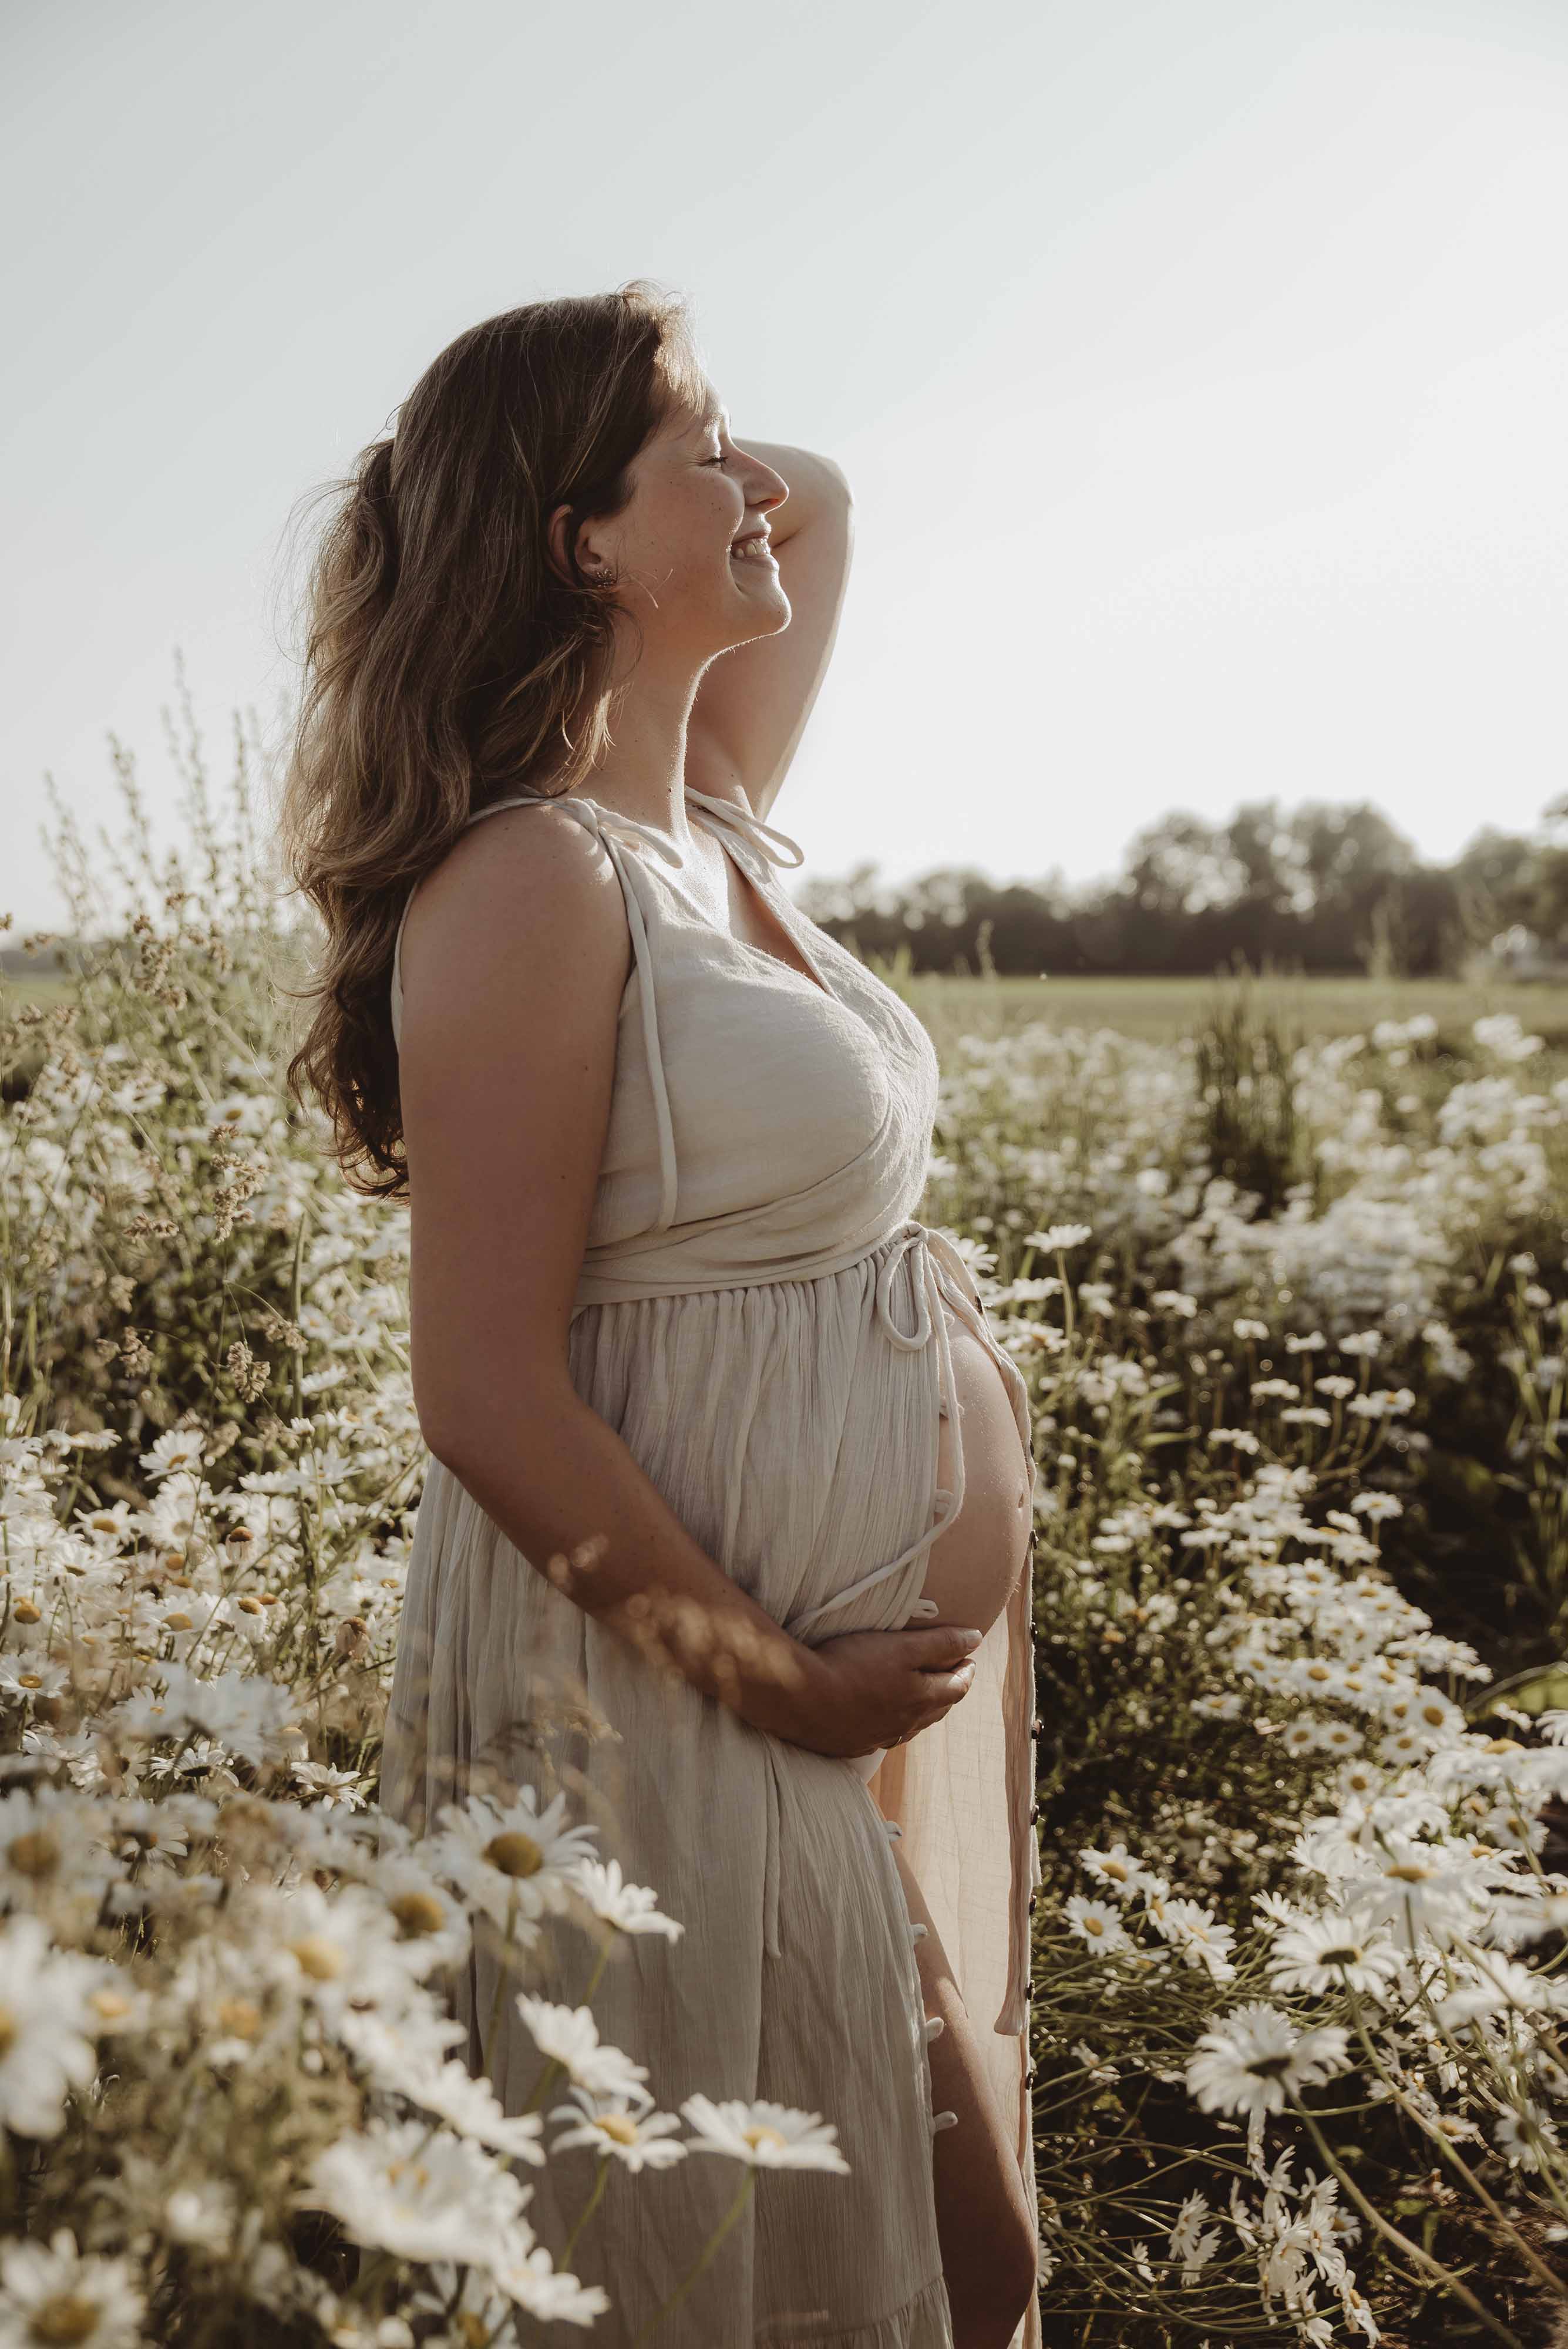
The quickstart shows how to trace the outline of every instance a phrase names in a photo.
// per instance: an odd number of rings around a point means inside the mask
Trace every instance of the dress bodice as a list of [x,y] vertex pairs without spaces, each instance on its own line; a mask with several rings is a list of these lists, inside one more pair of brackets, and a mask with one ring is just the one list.
[[[816,978],[714,925],[690,887],[680,846],[668,835],[582,795],[496,801],[471,822],[511,806],[556,804],[593,832],[617,871],[625,900],[634,957],[622,1001],[611,1111],[576,1306],[759,1280],[811,1278],[854,1263],[908,1220],[924,1190],[940,1076],[934,1049],[920,1019],[847,949],[800,915],[774,876],[776,866],[804,862],[798,843],[732,802],[689,790],[687,801],[771,907]],[[401,1031],[400,924],[390,990],[394,1037]]]

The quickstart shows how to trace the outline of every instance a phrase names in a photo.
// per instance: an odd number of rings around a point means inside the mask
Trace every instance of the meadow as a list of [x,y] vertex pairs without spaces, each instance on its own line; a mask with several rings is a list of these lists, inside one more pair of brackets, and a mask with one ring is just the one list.
[[[1568,1008],[1559,993],[1356,983],[919,980],[891,968],[938,1041],[944,1081],[923,1217],[954,1235],[1034,1404],[1040,1853],[1032,2034],[1046,2340],[1102,2349],[1302,2340],[1568,2342],[1566,1697],[1568,1545],[1563,1469],[1568,1346]],[[704,2082],[662,2080],[527,1986],[541,1930],[581,1935],[585,2000],[621,1934],[680,1931],[553,1794],[467,1798],[418,1843],[376,1810],[378,1754],[422,1455],[408,1369],[406,1212],[354,1194],[280,1083],[306,944],[286,926],[248,818],[223,828],[198,770],[181,861],[154,859],[132,809],[119,921],[108,928],[68,823],[58,854],[76,934],[115,937],[77,979],[0,993],[0,2342],[476,2349],[615,2324],[596,2256],[625,2197],[659,2192],[659,2168],[704,2151],[733,2165],[737,2207],[783,2162],[835,2170],[834,2118],[711,2101]],[[452,2054],[441,1984],[477,1934],[508,1945],[540,2072],[528,2110],[510,2116]],[[563,2243],[535,2240],[527,2175],[545,2161],[572,2164],[582,2214]]]

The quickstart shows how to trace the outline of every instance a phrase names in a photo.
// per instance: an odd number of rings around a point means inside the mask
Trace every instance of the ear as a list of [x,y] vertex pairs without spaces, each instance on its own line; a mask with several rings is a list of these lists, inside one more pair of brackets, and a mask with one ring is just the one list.
[[546,549],[551,566],[564,584],[572,585],[570,572],[566,559],[566,540],[570,524],[571,510],[569,504],[562,503],[556,508],[549,517],[546,525]]
[[[561,503],[550,515],[546,529],[547,550],[552,567],[566,584],[573,584],[566,559],[566,547],[571,514],[570,504]],[[597,570],[607,577],[611,565],[607,552],[596,542],[594,522],[590,517],[577,533],[576,551],[579,568],[593,577]]]

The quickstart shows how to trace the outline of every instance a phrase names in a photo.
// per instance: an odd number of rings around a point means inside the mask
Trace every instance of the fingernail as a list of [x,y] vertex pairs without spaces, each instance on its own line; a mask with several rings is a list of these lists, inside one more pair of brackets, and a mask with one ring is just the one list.
[[977,1629],[966,1629],[963,1635],[967,1642],[972,1646],[980,1644],[983,1637],[981,1631]]

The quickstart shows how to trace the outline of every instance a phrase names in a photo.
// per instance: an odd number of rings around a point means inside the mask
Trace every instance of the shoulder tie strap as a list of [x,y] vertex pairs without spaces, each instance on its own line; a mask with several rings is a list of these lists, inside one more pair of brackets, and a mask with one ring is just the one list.
[[[646,1053],[653,1095],[660,1158],[660,1204],[654,1231],[669,1229],[675,1222],[678,1201],[678,1171],[671,1113],[659,1035],[653,963],[641,903],[631,878],[619,835],[628,833],[647,843],[668,862],[679,867],[682,860],[673,843],[652,828],[576,793],[557,795],[526,794],[497,799],[469,817],[468,826],[508,806],[556,805],[568,812],[598,838],[616,870],[625,903],[636,964],[641,975],[641,1006]],[[394,950],[391,996],[394,1038],[399,1036],[401,1006],[400,948],[402,931],[414,892],[410,892],[400,920]]]
[[[732,800],[706,794],[688,786],[685,794],[740,833],[763,860],[774,865],[794,869],[805,864],[805,850],[789,835],[769,824]],[[793,852],[787,855],[777,852],[767,843],[776,843],[779,850]]]

